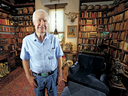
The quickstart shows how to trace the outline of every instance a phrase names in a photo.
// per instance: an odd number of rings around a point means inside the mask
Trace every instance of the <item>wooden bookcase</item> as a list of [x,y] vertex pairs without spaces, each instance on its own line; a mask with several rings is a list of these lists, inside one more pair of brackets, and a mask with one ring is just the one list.
[[[121,62],[121,63],[124,67],[128,66],[128,26],[127,28],[128,22],[128,8],[125,8],[124,5],[127,1],[128,0],[122,0],[121,2],[115,5],[111,8],[107,8],[106,10],[100,10],[102,9],[96,10],[82,10],[79,8],[80,9],[79,12],[80,12],[78,24],[79,28],[78,30],[77,45],[78,49],[77,47],[78,54],[80,52],[91,54],[100,55],[104,55],[106,60],[105,60],[108,65],[106,66],[110,67],[107,69],[110,69],[111,64],[111,60],[116,60],[114,59],[119,58]],[[128,72],[125,72],[124,77],[126,77],[127,79],[128,81]],[[84,3],[87,1],[80,0],[80,6]]]
[[[125,2],[127,1],[125,0],[119,3],[121,4],[116,4],[116,5],[109,9],[103,10],[80,10],[79,22],[78,26],[79,26],[77,42],[78,48],[78,52],[88,52],[97,54],[102,54],[101,52],[105,52],[103,54],[108,54],[113,58],[120,58],[121,62],[125,64],[128,59],[127,60],[128,46],[127,48],[128,42],[128,32],[127,28],[128,20],[128,8],[123,8],[124,6],[120,8],[120,5]],[[80,6],[82,5],[83,1],[82,2],[82,3],[80,1]],[[99,50],[97,49],[102,48]],[[106,47],[103,47],[104,46]]]
[[[30,8],[28,7],[32,7],[34,11],[35,9],[35,5],[34,1],[33,3],[17,4],[12,4],[5,0],[2,0],[1,3],[2,5],[6,6],[6,8],[8,7],[14,11],[10,11],[9,9],[5,9],[5,7],[1,7],[0,10],[0,14],[1,12],[0,17],[0,50],[4,52],[5,50],[9,51],[8,57],[10,57],[7,60],[9,64],[9,66],[10,68],[15,66],[16,65],[15,62],[15,57],[18,56],[19,56],[22,43],[22,40],[25,36],[34,32],[34,27],[32,21],[32,13],[33,15],[32,11],[31,14],[28,9]],[[24,7],[25,8],[27,8],[28,12],[26,13],[23,12]],[[7,15],[7,18],[6,16],[4,17],[1,15],[4,13],[8,14]],[[21,13],[18,11],[21,10]],[[2,58],[2,55],[1,56]]]

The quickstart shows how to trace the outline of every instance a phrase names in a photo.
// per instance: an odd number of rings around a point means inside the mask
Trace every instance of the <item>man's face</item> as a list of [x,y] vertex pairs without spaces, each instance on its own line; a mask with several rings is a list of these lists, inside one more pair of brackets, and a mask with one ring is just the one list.
[[37,13],[36,11],[35,17],[35,21],[34,19],[33,23],[35,27],[36,32],[39,33],[46,33],[48,26],[48,20],[49,20],[48,16],[45,12],[39,11]]

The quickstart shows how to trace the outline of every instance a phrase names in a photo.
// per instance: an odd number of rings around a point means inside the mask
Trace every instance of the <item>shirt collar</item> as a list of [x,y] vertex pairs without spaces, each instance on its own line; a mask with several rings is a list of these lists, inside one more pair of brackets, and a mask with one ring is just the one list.
[[[33,40],[36,41],[39,39],[36,37],[36,32],[34,32],[33,35]],[[45,39],[49,39],[49,33],[46,32],[46,34]]]

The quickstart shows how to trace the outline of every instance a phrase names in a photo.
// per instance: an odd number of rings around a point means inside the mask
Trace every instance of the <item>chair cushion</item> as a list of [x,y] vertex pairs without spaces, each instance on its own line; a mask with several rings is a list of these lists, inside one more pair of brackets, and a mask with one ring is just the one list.
[[107,86],[102,82],[98,80],[95,76],[96,76],[92,71],[83,69],[78,70],[75,74],[69,74],[67,78],[69,82],[70,81],[71,81],[84,85],[94,89],[96,89],[103,92],[107,94],[109,93],[109,90]]
[[90,74],[94,76],[96,75],[92,72],[93,71],[83,69],[79,69],[75,74],[69,74],[67,78],[67,81],[71,81],[70,80],[75,82],[81,84],[88,86],[90,84],[91,84],[92,81],[91,80],[89,77],[86,76]]
[[104,58],[100,56],[97,56],[85,54],[79,54],[78,61],[80,65],[80,66],[81,69],[85,69],[97,72],[102,71],[103,71],[103,70],[105,67],[104,62]]

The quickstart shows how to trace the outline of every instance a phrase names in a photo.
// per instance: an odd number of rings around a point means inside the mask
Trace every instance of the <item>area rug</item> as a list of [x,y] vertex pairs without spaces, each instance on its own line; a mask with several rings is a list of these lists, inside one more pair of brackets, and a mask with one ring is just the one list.
[[22,67],[17,67],[16,69],[12,71],[7,75],[4,77],[0,78],[0,90],[3,88],[12,81],[24,71]]
[[[3,88],[0,90],[0,96],[35,96],[34,93],[34,88],[30,86],[30,85],[26,78],[24,71],[22,71],[22,73],[14,79],[8,84]],[[61,85],[58,86],[57,96],[60,96],[65,86],[65,83],[63,82],[62,81]],[[47,93],[46,96],[48,96]]]

